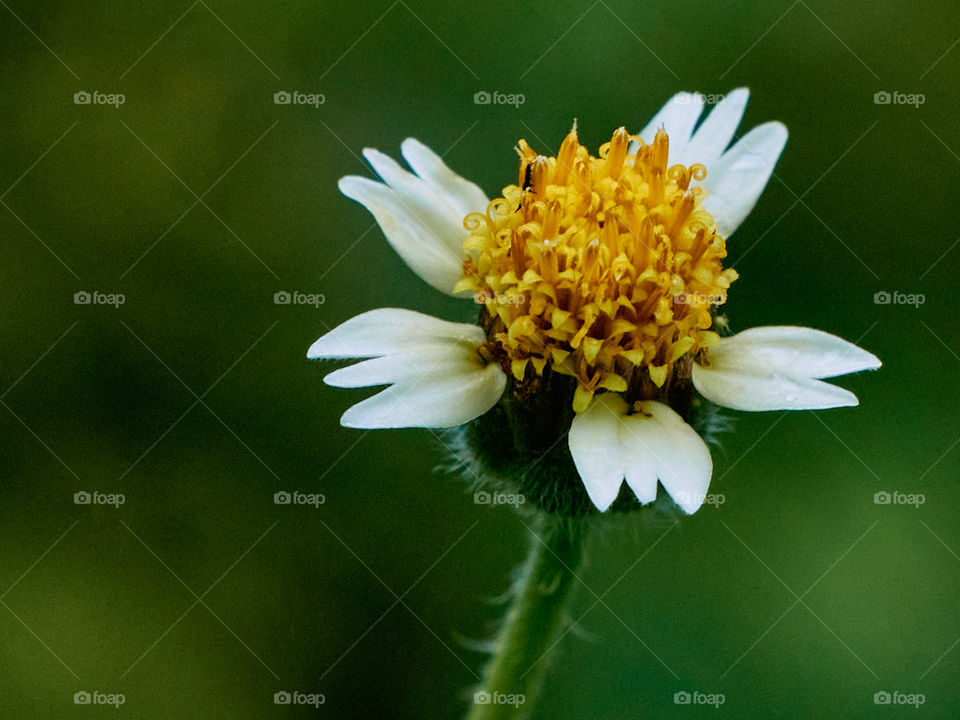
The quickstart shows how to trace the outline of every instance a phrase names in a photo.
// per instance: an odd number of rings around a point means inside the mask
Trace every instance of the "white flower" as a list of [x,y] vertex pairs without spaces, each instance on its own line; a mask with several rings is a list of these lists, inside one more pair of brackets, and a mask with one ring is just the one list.
[[721,304],[737,274],[722,267],[726,241],[756,204],[785,145],[788,130],[777,121],[756,126],[728,150],[750,95],[744,87],[728,94],[694,131],[702,109],[701,96],[677,93],[636,137],[620,129],[594,159],[570,132],[555,159],[538,155],[521,139],[519,181],[491,203],[480,188],[451,171],[435,153],[415,139],[406,139],[400,148],[413,173],[374,149],[363,153],[384,183],[351,175],[340,180],[340,190],[372,212],[390,244],[420,277],[444,294],[471,294],[486,306],[484,326],[446,322],[408,310],[380,308],[357,316],[317,340],[307,353],[310,359],[369,358],[325,376],[326,383],[337,387],[391,386],[347,410],[341,424],[355,428],[451,427],[472,421],[495,406],[508,386],[508,372],[518,384],[534,381],[547,370],[573,377],[575,416],[567,439],[574,463],[593,504],[602,512],[616,500],[624,480],[642,504],[654,501],[659,481],[682,510],[693,514],[704,500],[713,470],[710,454],[703,440],[666,401],[672,383],[722,406],[739,410],[812,409],[857,405],[856,396],[821,379],[880,367],[877,357],[829,333],[798,327],[760,327],[724,338],[708,330],[714,317],[710,304],[677,303],[677,297],[706,297]]

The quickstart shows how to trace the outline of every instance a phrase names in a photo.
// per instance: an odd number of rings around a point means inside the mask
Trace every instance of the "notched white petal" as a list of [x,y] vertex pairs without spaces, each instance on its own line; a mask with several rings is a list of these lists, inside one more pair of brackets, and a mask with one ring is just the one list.
[[462,221],[469,213],[485,212],[490,201],[482,189],[450,169],[437,154],[426,145],[415,138],[408,138],[401,144],[401,151],[404,158],[413,170],[450,204],[454,207]]
[[718,232],[722,237],[729,237],[740,225],[758,201],[787,142],[788,134],[787,128],[780,122],[768,122],[752,129],[711,165],[707,165],[707,175],[701,185],[709,192],[702,205],[713,217],[717,224]]
[[[699,184],[709,192],[702,205],[715,218],[719,235],[727,238],[736,230],[756,204],[771,175],[788,137],[787,128],[780,122],[769,122],[751,129],[731,149],[727,149],[743,117],[749,98],[749,88],[741,87],[731,91],[696,125],[703,109],[703,94],[685,92],[677,93],[668,101],[639,134],[646,144],[652,141],[657,130],[663,127],[670,137],[669,164],[704,164],[708,175]],[[630,146],[629,153],[637,152],[638,144],[634,141]]]
[[[348,176],[341,179],[337,185],[344,195],[362,204],[374,217],[389,243],[405,262],[418,276],[436,289],[449,295],[462,273],[463,252],[443,239],[424,222],[423,214],[418,216],[411,211],[411,204],[402,200],[389,186],[358,176]],[[453,237],[453,230],[443,235]]]
[[694,386],[701,395],[720,406],[743,411],[826,409],[858,405],[858,398],[849,391],[817,379],[792,377],[778,372],[774,369],[738,368],[722,369],[712,364],[708,369],[694,363],[692,377]]
[[703,164],[709,169],[727,148],[743,117],[749,98],[749,88],[742,87],[729,92],[709,113],[697,129],[682,153],[671,150],[670,164],[680,163],[687,165],[698,163]]
[[445,321],[416,311],[398,308],[382,308],[365,312],[348,320],[327,333],[312,344],[306,356],[311,359],[359,358],[374,357],[416,348],[431,341],[462,341],[471,343],[477,348],[486,338],[482,329],[475,325]]
[[568,445],[576,467],[590,499],[600,512],[606,511],[616,498],[623,481],[627,463],[620,445],[620,418],[626,414],[626,402],[617,394],[606,394],[596,399],[587,411],[576,416],[572,423],[568,438]]
[[746,330],[723,340],[711,352],[711,357],[715,356],[724,364],[750,365],[760,363],[787,370],[793,375],[814,378],[828,378],[866,370],[875,370],[881,367],[881,361],[873,354],[835,335],[816,329],[797,326],[763,326]]
[[[341,388],[354,388],[384,385],[417,380],[424,373],[424,367],[430,363],[451,354],[451,347],[455,347],[458,341],[435,341],[424,342],[416,347],[408,347],[383,356],[366,359],[351,365],[335,370],[324,377],[324,382],[329,386]],[[465,349],[476,354],[476,346],[464,343]]]
[[615,499],[624,480],[642,503],[649,503],[655,499],[658,479],[679,507],[689,514],[697,510],[705,498],[712,472],[712,460],[706,444],[678,414],[666,405],[656,402],[645,402],[641,413],[628,414],[629,406],[618,393],[606,393],[597,398],[585,412],[578,415],[573,421],[568,440],[571,453],[589,496],[599,510],[606,511]]
[[308,352],[308,358],[372,358],[329,374],[325,379],[328,384],[341,387],[360,387],[386,385],[390,387],[350,408],[341,419],[343,426],[356,428],[451,427],[465,423],[485,413],[499,401],[506,384],[506,377],[496,363],[487,364],[477,351],[485,338],[483,331],[475,325],[448,322],[409,310],[389,308],[370,311],[345,322],[316,341]]
[[363,150],[364,156],[385,183],[380,183],[356,176],[342,177],[339,186],[344,195],[361,203],[373,214],[388,241],[415,273],[438,290],[450,295],[462,273],[463,243],[469,234],[463,226],[464,217],[471,212],[484,212],[488,203],[487,198],[479,188],[450,170],[439,157],[418,141],[408,139],[401,149],[416,174],[408,171],[387,155],[371,148]]
[[[644,143],[651,143],[657,131],[662,126],[668,134],[670,139],[671,163],[674,153],[680,153],[690,139],[694,128],[703,108],[702,102],[696,94],[688,92],[678,92],[662,107],[639,134]],[[636,152],[636,142],[631,147],[630,152]]]
[[708,362],[704,365],[694,364],[692,378],[694,386],[706,398],[720,405],[734,409],[753,411],[807,409],[824,409],[858,405],[858,400],[852,392],[824,382],[820,379],[881,367],[881,362],[876,356],[834,335],[810,328],[787,326],[770,326],[750,329],[722,340],[708,350]]
[[[484,364],[475,348],[450,347],[448,356],[437,358],[417,358],[416,369],[408,365],[400,371],[392,371],[383,377],[399,377],[395,384],[348,409],[341,418],[341,424],[347,428],[376,429],[411,427],[449,428],[464,424],[489,411],[500,400],[506,385],[506,376],[496,364]],[[374,384],[384,384],[382,378]]]

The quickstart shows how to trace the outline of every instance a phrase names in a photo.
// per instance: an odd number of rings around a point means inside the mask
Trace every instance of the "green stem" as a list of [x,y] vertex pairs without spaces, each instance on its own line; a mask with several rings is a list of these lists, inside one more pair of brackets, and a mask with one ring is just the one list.
[[493,657],[486,670],[466,720],[516,720],[527,717],[531,712],[556,644],[561,636],[568,603],[578,582],[575,575],[582,561],[582,522],[539,513],[532,529],[536,537],[531,537],[531,548],[516,585],[516,593],[500,634],[495,643]]

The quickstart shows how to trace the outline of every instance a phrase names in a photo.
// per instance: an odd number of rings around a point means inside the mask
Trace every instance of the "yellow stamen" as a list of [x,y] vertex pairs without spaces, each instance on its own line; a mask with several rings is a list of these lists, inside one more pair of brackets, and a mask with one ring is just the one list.
[[579,142],[575,127],[564,139],[556,158],[539,155],[522,139],[518,142],[519,184],[507,186],[485,213],[469,215],[463,223],[471,234],[465,243],[464,275],[456,286],[489,297],[508,296],[511,303],[485,303],[491,346],[499,349],[517,381],[523,379],[529,365],[540,376],[547,366],[578,379],[574,410],[584,411],[597,389],[625,392],[638,371],[643,371],[658,388],[668,387],[675,363],[716,343],[712,306],[723,302],[737,272],[721,267],[726,252],[724,239],[716,234],[716,222],[703,207],[706,191],[690,182],[706,178],[704,165],[669,166],[669,137],[661,128],[652,141],[629,156],[629,143],[639,140],[620,127],[595,158]]

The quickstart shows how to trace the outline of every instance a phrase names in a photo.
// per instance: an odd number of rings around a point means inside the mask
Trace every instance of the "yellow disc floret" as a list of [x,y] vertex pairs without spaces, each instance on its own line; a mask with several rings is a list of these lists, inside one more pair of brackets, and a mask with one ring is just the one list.
[[[718,338],[710,329],[715,305],[723,303],[736,271],[721,266],[727,250],[711,215],[702,206],[707,191],[690,183],[707,177],[704,165],[668,165],[669,138],[661,129],[649,145],[620,127],[594,158],[578,141],[575,127],[564,140],[556,158],[538,155],[521,139],[519,184],[504,187],[503,196],[490,203],[486,213],[469,214],[463,223],[471,234],[465,243],[464,273],[456,290],[472,290],[485,307],[490,352],[519,381],[542,374],[549,363],[555,371],[576,377],[575,411],[584,411],[598,388],[619,392],[642,386],[665,392],[676,369]],[[636,152],[628,155],[631,139],[639,144]]]

